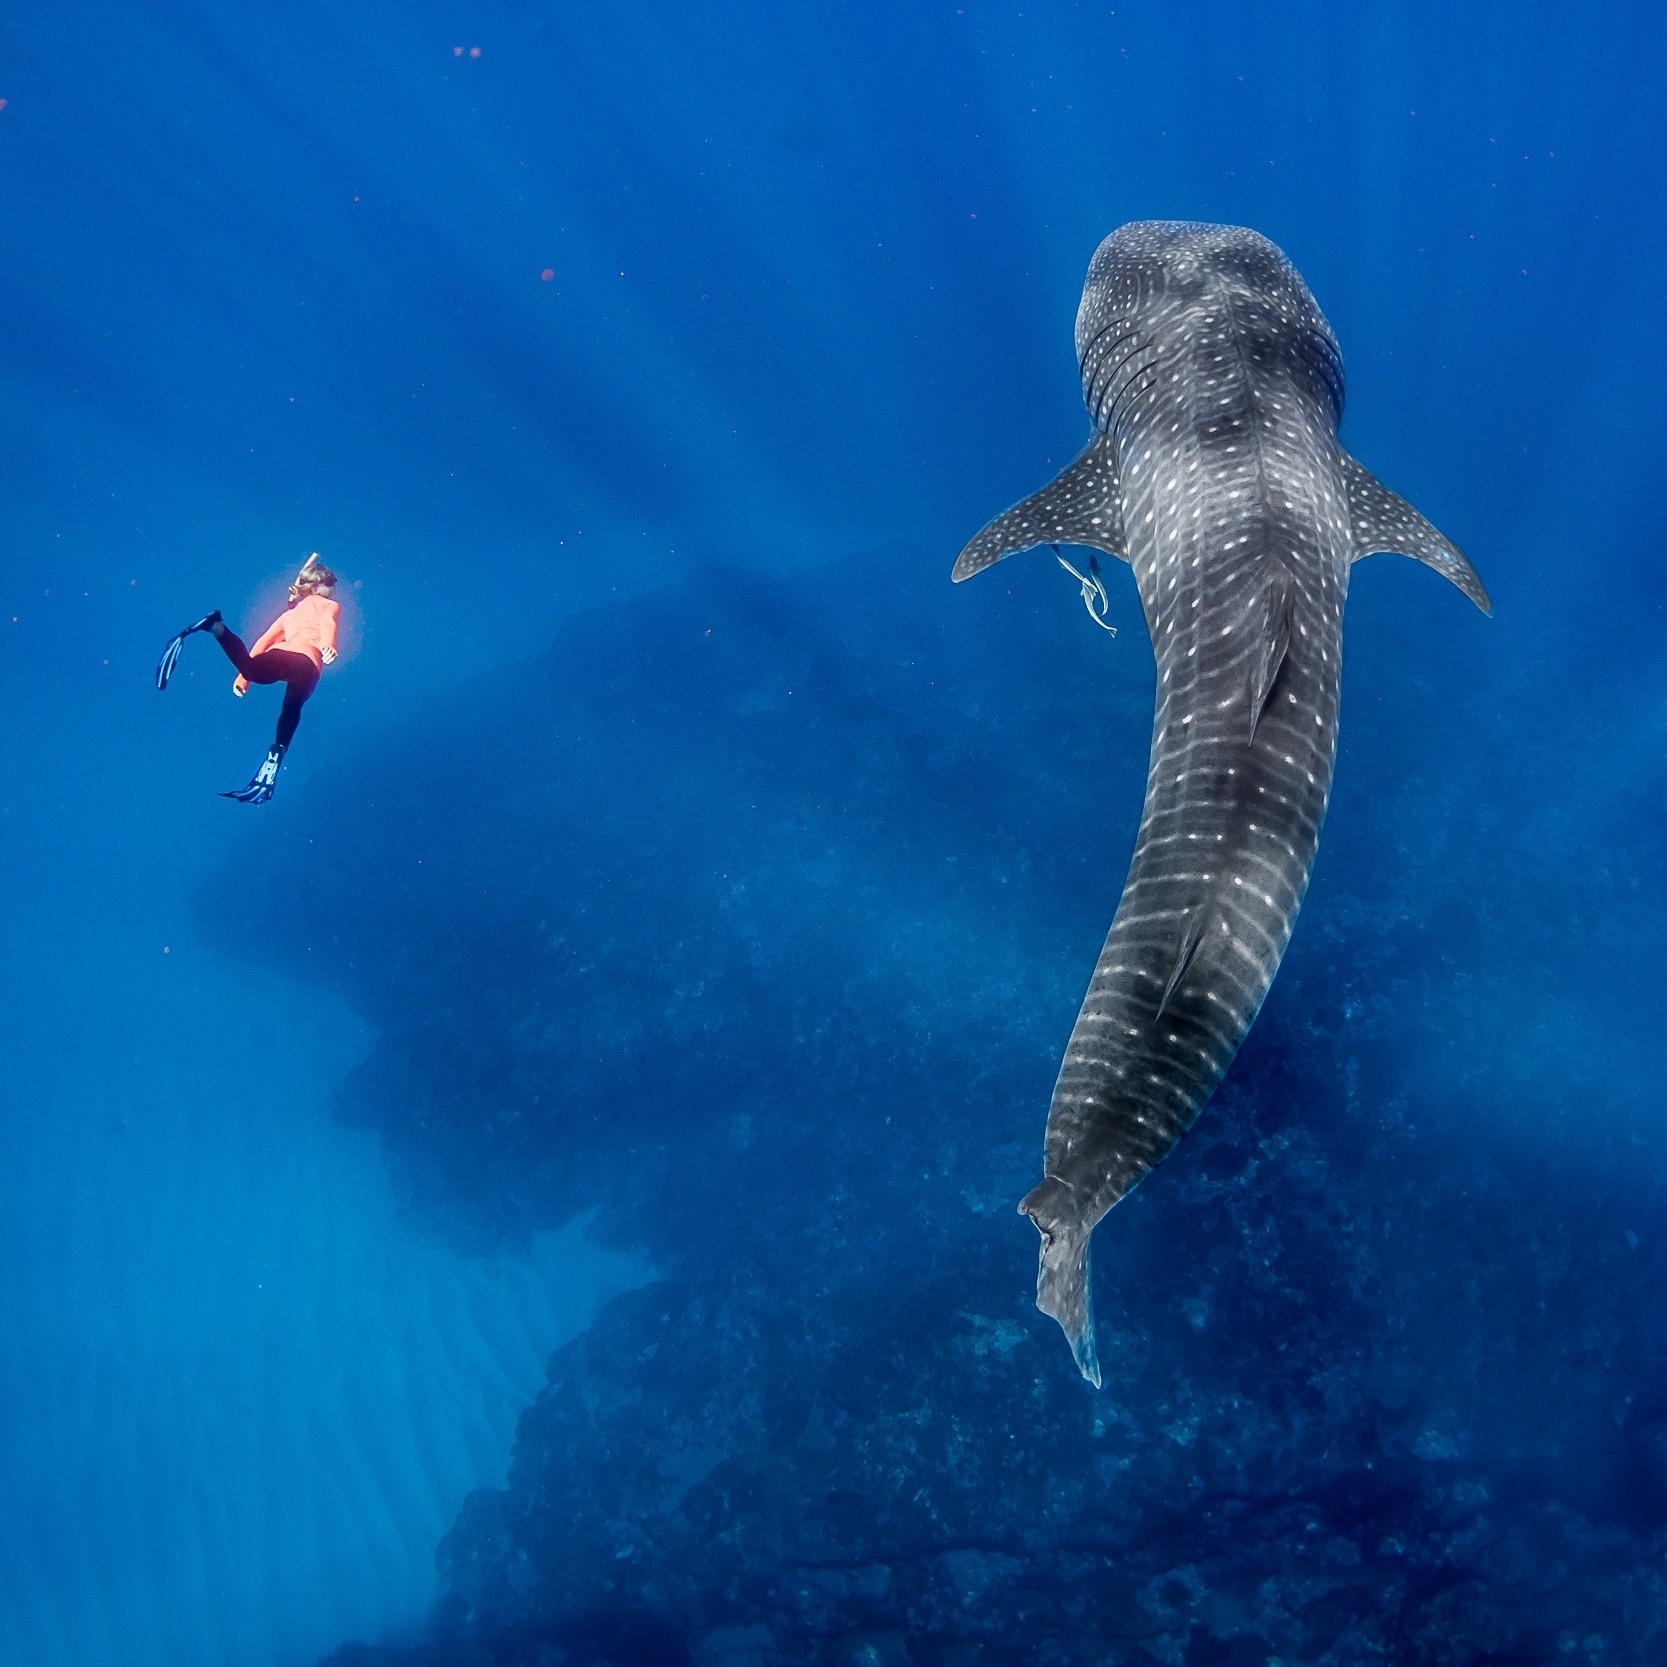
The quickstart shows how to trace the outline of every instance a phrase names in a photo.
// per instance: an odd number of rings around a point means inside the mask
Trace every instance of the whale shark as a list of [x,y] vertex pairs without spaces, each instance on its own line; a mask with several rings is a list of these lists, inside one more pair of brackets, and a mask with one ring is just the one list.
[[1333,776],[1339,711],[1342,615],[1352,562],[1375,551],[1406,554],[1445,576],[1487,614],[1492,602],[1465,554],[1344,450],[1338,437],[1344,402],[1342,358],[1333,332],[1292,262],[1267,238],[1246,228],[1182,222],[1131,222],[1110,234],[1091,258],[1074,336],[1084,398],[1093,426],[1087,446],[1049,485],[992,520],[961,552],[951,575],[959,583],[1006,556],[1041,545],[1080,544],[1129,564],[1156,659],[1155,715],[1144,809],[1123,893],[1064,1053],[1047,1117],[1041,1181],[1017,1206],[1041,1232],[1036,1304],[1061,1325],[1083,1377],[1100,1386],[1091,1307],[1089,1240],[1099,1220],[1172,1150],[1208,1101],[1262,1005],[1286,947],[1309,880]]

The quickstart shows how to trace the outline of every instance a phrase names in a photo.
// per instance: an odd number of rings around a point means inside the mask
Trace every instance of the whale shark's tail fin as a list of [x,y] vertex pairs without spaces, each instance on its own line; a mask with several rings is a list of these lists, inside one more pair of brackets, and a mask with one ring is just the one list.
[[1102,1379],[1095,1343],[1090,1288],[1090,1247],[1093,1222],[1086,1222],[1073,1205],[1077,1195],[1067,1182],[1050,1175],[1020,1202],[1018,1211],[1031,1217],[1042,1237],[1037,1283],[1037,1307],[1060,1323],[1082,1376],[1099,1389]]
[[1412,506],[1385,487],[1355,459],[1344,452],[1342,460],[1352,526],[1353,561],[1376,552],[1404,554],[1427,565],[1450,580],[1486,614],[1493,613],[1490,596],[1466,555]]

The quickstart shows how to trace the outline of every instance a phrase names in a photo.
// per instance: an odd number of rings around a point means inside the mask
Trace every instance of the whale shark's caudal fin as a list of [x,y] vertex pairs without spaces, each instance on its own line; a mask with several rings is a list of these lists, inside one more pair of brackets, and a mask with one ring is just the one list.
[[1403,554],[1422,562],[1450,580],[1486,614],[1492,615],[1492,600],[1465,554],[1404,500],[1386,488],[1354,458],[1343,452],[1342,463],[1348,493],[1354,560],[1379,552]]
[[1120,475],[1115,447],[1109,437],[1097,431],[1081,454],[1048,485],[992,521],[964,547],[954,566],[951,577],[958,583],[1008,555],[1045,543],[1070,543],[1090,547],[1125,561],[1129,560],[1122,524]]
[[1074,1189],[1058,1177],[1049,1176],[1019,1203],[1019,1213],[1029,1215],[1043,1236],[1037,1282],[1037,1307],[1061,1324],[1082,1376],[1099,1389],[1102,1383],[1093,1330],[1090,1282],[1090,1245],[1093,1222],[1085,1222],[1073,1207]]

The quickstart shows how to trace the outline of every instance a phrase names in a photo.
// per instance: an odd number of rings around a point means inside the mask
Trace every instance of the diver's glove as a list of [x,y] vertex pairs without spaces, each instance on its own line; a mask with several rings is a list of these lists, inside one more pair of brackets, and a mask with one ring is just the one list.
[[176,666],[183,643],[187,636],[196,632],[210,630],[223,619],[218,609],[194,623],[189,625],[171,639],[165,648],[157,666],[156,685],[159,691],[165,690]]
[[337,650],[332,646],[327,646],[322,649],[321,654],[324,665],[328,666],[334,663],[337,658]]
[[286,749],[284,745],[274,743],[249,784],[244,788],[222,792],[221,796],[243,803],[252,804],[264,803],[272,798]]

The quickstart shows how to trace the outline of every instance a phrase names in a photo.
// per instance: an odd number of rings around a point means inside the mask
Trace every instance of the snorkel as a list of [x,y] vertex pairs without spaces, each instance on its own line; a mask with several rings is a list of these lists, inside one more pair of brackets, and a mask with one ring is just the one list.
[[336,574],[321,562],[317,552],[313,552],[304,564],[289,588],[288,603],[292,606],[308,594],[317,594],[328,598],[337,582]]

